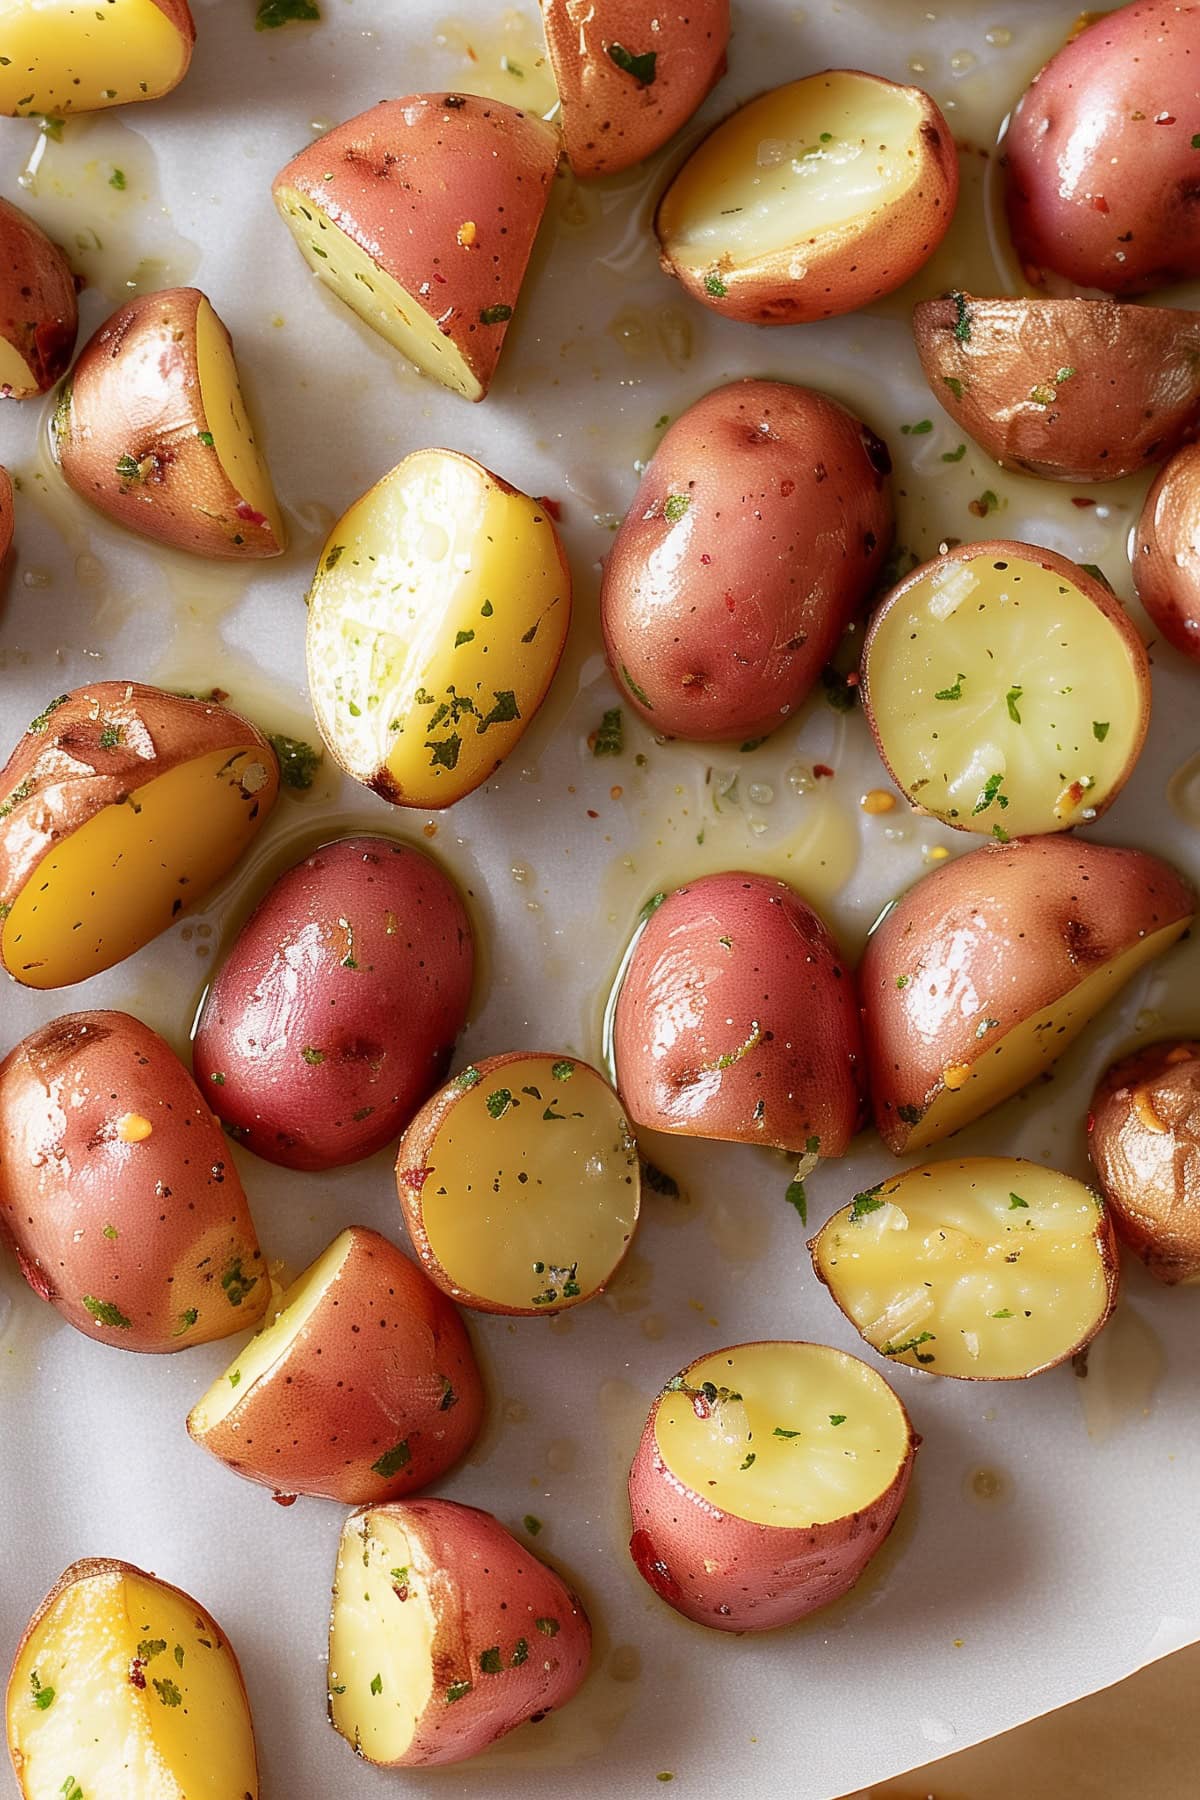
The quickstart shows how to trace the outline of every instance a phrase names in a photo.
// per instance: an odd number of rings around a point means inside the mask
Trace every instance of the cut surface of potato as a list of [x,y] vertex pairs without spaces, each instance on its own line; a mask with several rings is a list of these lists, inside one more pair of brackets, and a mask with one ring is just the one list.
[[78,312],[75,279],[64,253],[27,214],[0,198],[0,398],[24,399],[46,392],[65,373],[73,353],[78,327]]
[[79,4],[77,0],[8,0],[0,11],[0,113],[19,116],[56,115],[89,111],[160,97],[176,86],[188,69],[194,40],[194,26],[186,0],[103,0],[103,4]]
[[419,1721],[434,1696],[434,1647],[437,1623],[431,1591],[438,1572],[428,1568],[401,1520],[383,1512],[371,1516],[369,1530],[345,1531],[339,1548],[329,1646],[331,1723],[370,1761],[385,1765],[399,1763],[411,1747]]
[[974,1158],[912,1168],[864,1193],[833,1216],[811,1244],[816,1273],[869,1344],[887,1358],[944,1375],[972,1379],[1014,1379],[1036,1374],[1061,1362],[1084,1346],[1104,1325],[1116,1300],[1118,1265],[1115,1236],[1105,1208],[1094,1191],[1065,1174],[1016,1158]]
[[1093,576],[1051,552],[1023,544],[995,542],[961,547],[918,569],[883,602],[872,622],[863,650],[863,699],[881,756],[910,801],[957,828],[999,839],[1068,829],[1096,818],[1122,788],[1144,741],[1149,712],[1149,670],[1143,645],[1118,603]]
[[9,1743],[24,1800],[91,1800],[105,1795],[178,1800],[257,1800],[258,1781],[252,1723],[236,1657],[211,1617],[189,1596],[126,1564],[96,1561],[73,1564],[31,1622],[14,1664],[6,1699]]
[[249,525],[257,514],[265,517],[276,545],[286,544],[286,530],[268,469],[246,408],[229,333],[206,298],[202,300],[196,311],[196,354],[201,406],[216,458],[238,498]]

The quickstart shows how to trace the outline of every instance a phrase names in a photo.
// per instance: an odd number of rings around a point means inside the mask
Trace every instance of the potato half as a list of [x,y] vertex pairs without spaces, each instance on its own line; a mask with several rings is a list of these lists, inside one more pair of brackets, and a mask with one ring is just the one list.
[[1200,320],[1192,311],[1125,305],[1106,299],[981,298],[959,293],[917,304],[913,316],[914,337],[926,378],[935,397],[959,426],[1001,466],[1068,483],[1115,480],[1166,459],[1193,434],[1200,419]]
[[1088,1149],[1119,1236],[1136,1252],[1157,1279],[1169,1285],[1200,1280],[1200,1042],[1168,1040],[1144,1047],[1111,1066],[1097,1085],[1088,1118]]
[[476,1310],[533,1316],[580,1304],[600,1293],[624,1256],[636,1228],[640,1202],[639,1154],[616,1093],[595,1069],[571,1056],[513,1052],[466,1067],[427,1102],[403,1134],[396,1164],[397,1189],[409,1234],[425,1271],[444,1292]]
[[187,1417],[190,1436],[238,1474],[284,1492],[324,1496],[349,1505],[398,1497],[438,1479],[466,1452],[479,1432],[484,1406],[482,1382],[465,1328],[452,1304],[394,1245],[374,1231],[358,1227],[344,1231],[286,1291],[274,1316],[208,1390]]
[[561,103],[561,120],[566,153],[575,175],[586,179],[616,173],[652,155],[690,118],[725,70],[730,28],[730,0],[693,0],[685,7],[667,7],[651,18],[639,0],[592,0],[583,8],[574,0],[543,0],[543,22]]
[[1181,653],[1200,664],[1200,445],[1189,445],[1178,451],[1161,471],[1148,494],[1136,529],[1133,573],[1138,596],[1158,631]]
[[22,399],[44,393],[65,373],[74,349],[78,326],[76,282],[65,256],[32,219],[0,197],[0,397]]
[[233,867],[267,818],[278,796],[279,772],[275,753],[256,727],[219,705],[190,700],[138,683],[103,682],[57,697],[30,726],[0,772],[0,954],[6,970],[25,986],[56,989],[85,979],[124,959],[173,923],[186,908],[200,904]]
[[309,597],[307,648],[309,681],[317,723],[330,752],[347,772],[394,804],[424,808],[446,808],[488,779],[514,747],[544,698],[561,657],[571,616],[571,578],[559,537],[544,507],[461,453],[430,448],[410,455],[354,504],[335,526],[321,554]]
[[108,0],[87,6],[75,0],[6,0],[0,15],[0,114],[15,116],[59,116],[159,98],[177,86],[189,68],[195,37],[195,26],[186,0]]
[[743,106],[706,136],[671,182],[658,205],[655,221],[663,266],[697,300],[728,317],[763,324],[792,324],[847,313],[895,290],[928,259],[948,229],[958,196],[958,166],[953,137],[938,107],[924,91],[855,70],[830,70],[774,89]]
[[1103,1202],[1091,1189],[1071,1177],[1020,1158],[985,1157],[913,1167],[861,1194],[832,1217],[810,1244],[815,1271],[868,1344],[888,1359],[943,1375],[976,1380],[1020,1379],[1050,1369],[1083,1348],[1105,1324],[1116,1301],[1119,1265],[1115,1234]]
[[539,119],[498,101],[460,94],[434,94],[384,101],[304,148],[277,176],[273,190],[276,205],[313,272],[368,325],[425,374],[474,402],[484,398],[493,377],[550,191],[559,153],[557,134]]
[[389,1768],[462,1762],[517,1727],[567,1703],[588,1672],[591,1630],[583,1606],[562,1580],[513,1538],[489,1513],[435,1498],[364,1508],[346,1521],[339,1546],[329,1640],[329,1704],[331,1724],[365,1760]]
[[962,545],[915,569],[885,598],[873,616],[862,650],[862,699],[877,747],[894,780],[913,804],[957,829],[998,839],[1066,830],[1094,820],[1112,803],[1132,771],[1149,728],[1150,668],[1143,644],[1119,601],[1096,577],[1052,551],[1021,543],[991,541]]
[[804,1342],[756,1342],[708,1353],[667,1383],[651,1409],[630,1473],[631,1556],[640,1573],[659,1596],[689,1619],[722,1631],[760,1631],[791,1624],[847,1593],[882,1544],[899,1514],[919,1442],[902,1404],[885,1380],[859,1359],[835,1348]]
[[207,557],[242,559],[272,557],[286,549],[286,532],[268,470],[243,400],[230,335],[204,295],[190,287],[139,296],[118,310],[85,344],[53,415],[53,449],[67,483],[99,511],[127,529],[171,547]]
[[1057,836],[984,847],[935,868],[897,901],[868,940],[859,973],[865,1039],[876,1123],[886,1145],[897,1155],[919,1150],[961,1128],[1025,1086],[1050,1066],[1094,1016],[1145,964],[1171,946],[1191,924],[1197,900],[1188,882],[1168,865],[1145,853]]
[[18,1648],[7,1688],[6,1714],[9,1749],[23,1800],[86,1800],[117,1799],[258,1800],[258,1772],[251,1714],[236,1654],[212,1617],[192,1596],[124,1562],[90,1558],[70,1566],[32,1617]]

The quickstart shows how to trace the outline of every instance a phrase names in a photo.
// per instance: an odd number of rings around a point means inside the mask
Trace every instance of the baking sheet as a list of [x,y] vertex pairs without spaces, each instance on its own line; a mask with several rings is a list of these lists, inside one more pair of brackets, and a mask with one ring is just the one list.
[[[312,732],[303,687],[303,593],[327,525],[407,450],[439,442],[471,452],[529,491],[559,499],[578,592],[571,647],[546,708],[495,781],[444,816],[400,814],[326,771],[311,797],[282,800],[259,846],[223,895],[118,969],[57,996],[2,990],[0,1049],[55,1012],[111,1004],[137,1013],[184,1050],[193,1007],[227,930],[271,872],[335,829],[387,829],[434,849],[471,893],[488,969],[463,1058],[532,1044],[597,1057],[604,996],[637,908],[650,893],[708,868],[761,866],[793,880],[856,952],[880,907],[924,870],[930,849],[973,844],[898,811],[869,818],[857,799],[884,780],[860,716],[835,713],[821,699],[755,755],[656,744],[627,713],[624,757],[595,760],[586,741],[613,695],[595,624],[598,565],[664,417],[739,373],[813,381],[859,407],[893,445],[903,541],[925,556],[946,536],[1023,535],[1101,567],[1128,594],[1125,537],[1145,483],[1067,491],[1002,475],[971,447],[955,466],[940,461],[961,440],[922,384],[905,325],[911,300],[950,284],[1002,292],[1018,280],[986,228],[998,123],[1077,11],[1068,3],[816,5],[763,0],[737,8],[731,71],[700,117],[710,120],[767,84],[839,62],[926,84],[966,145],[961,215],[946,248],[906,293],[863,316],[770,333],[724,323],[686,301],[656,267],[647,222],[663,164],[588,190],[561,179],[491,398],[474,409],[415,377],[312,282],[268,198],[271,175],[312,134],[388,94],[446,85],[540,103],[536,9],[461,0],[455,20],[424,0],[322,0],[323,24],[256,35],[253,0],[197,0],[198,50],[188,82],[165,102],[69,123],[59,143],[26,122],[0,121],[0,189],[42,219],[86,271],[85,332],[135,286],[196,281],[230,326],[294,535],[288,558],[248,573],[170,556],[120,536],[64,492],[40,447],[44,408],[3,407],[0,457],[19,477],[17,545],[0,623],[0,734],[7,745],[53,693],[92,678],[220,687],[269,727]],[[544,1527],[536,1545],[581,1585],[597,1628],[594,1673],[573,1705],[463,1768],[387,1777],[359,1764],[324,1722],[324,1630],[341,1508],[306,1499],[285,1510],[190,1445],[184,1414],[233,1352],[230,1343],[144,1359],[86,1342],[1,1266],[0,1648],[6,1657],[36,1599],[75,1556],[122,1555],[197,1593],[230,1633],[248,1676],[268,1797],[324,1795],[632,1795],[669,1773],[691,1794],[827,1800],[1061,1705],[1200,1635],[1198,1293],[1165,1293],[1129,1267],[1121,1309],[1078,1375],[1067,1367],[1025,1384],[978,1386],[891,1371],[925,1441],[902,1522],[853,1595],[798,1627],[754,1640],[707,1634],[660,1605],[627,1561],[624,1473],[652,1394],[687,1359],[728,1342],[787,1334],[862,1348],[812,1274],[781,1158],[670,1141],[645,1147],[682,1185],[678,1201],[648,1195],[638,1242],[606,1299],[552,1321],[472,1320],[492,1386],[491,1422],[473,1456],[438,1491]],[[1145,974],[1041,1085],[964,1133],[953,1149],[1027,1154],[1084,1173],[1082,1117],[1094,1075],[1134,1036],[1197,1026],[1198,948],[1186,944]],[[1155,647],[1155,716],[1145,757],[1095,836],[1157,848],[1200,876],[1200,747],[1194,670]],[[235,1152],[267,1252],[293,1273],[351,1221],[402,1236],[387,1157],[320,1177],[280,1171]],[[870,1136],[809,1180],[810,1227],[894,1165]],[[999,509],[983,523],[967,507],[990,489]]]

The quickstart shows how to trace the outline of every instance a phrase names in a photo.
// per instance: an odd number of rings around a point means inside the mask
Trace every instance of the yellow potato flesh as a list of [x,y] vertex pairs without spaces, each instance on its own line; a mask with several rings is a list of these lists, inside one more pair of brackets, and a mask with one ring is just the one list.
[[[64,1591],[24,1647],[13,1670],[8,1699],[9,1742],[20,1758],[21,1785],[26,1800],[101,1800],[101,1796],[136,1796],[136,1800],[240,1800],[257,1795],[252,1723],[233,1658],[192,1604],[148,1578],[112,1572],[82,1578]],[[37,1701],[52,1690],[49,1705]]]
[[349,772],[368,784],[385,771],[389,795],[413,806],[446,806],[480,783],[509,752],[544,693],[560,655],[569,619],[569,591],[552,526],[535,500],[506,489],[470,458],[432,449],[409,457],[344,514],[324,548],[309,600],[308,659],[310,686],[321,732]]
[[303,255],[319,278],[369,326],[426,375],[474,402],[482,398],[483,388],[452,341],[442,333],[426,308],[380,267],[366,251],[314,205],[307,195],[285,186],[276,193],[276,206],[292,231]]
[[[196,357],[205,426],[214,439],[213,451],[240,500],[265,517],[277,542],[283,544],[286,534],[265,460],[256,442],[253,427],[248,416],[228,335],[207,300],[202,301],[196,313]],[[258,528],[248,521],[246,534],[249,538]]]
[[[908,1454],[909,1428],[902,1408],[885,1381],[858,1359],[821,1345],[782,1342],[752,1344],[706,1357],[687,1370],[683,1389],[664,1394],[655,1421],[656,1446],[670,1473],[714,1507],[755,1524],[799,1528],[833,1522],[871,1505],[890,1486]],[[705,1382],[718,1391],[715,1402],[703,1396]],[[698,1416],[696,1394],[707,1417]]]
[[392,1518],[377,1514],[370,1519],[352,1518],[342,1530],[330,1627],[328,1673],[331,1719],[334,1727],[368,1759],[385,1764],[398,1761],[410,1747],[418,1720],[433,1697],[433,1650],[436,1622],[426,1577],[414,1565],[415,1557],[407,1534]]
[[[421,1189],[422,1217],[430,1248],[459,1295],[512,1309],[550,1312],[594,1292],[616,1267],[635,1228],[639,1194],[637,1151],[616,1096],[597,1074],[569,1061],[532,1057],[508,1063],[455,1100],[426,1156],[430,1171]],[[574,1070],[568,1080],[554,1079],[553,1068]]]
[[7,339],[0,337],[0,393],[17,398],[29,397],[39,391],[38,384],[22,356]]
[[1024,1376],[1059,1360],[1087,1340],[1108,1310],[1108,1283],[1099,1237],[1100,1205],[1088,1187],[1061,1173],[1014,1159],[982,1158],[934,1164],[907,1171],[833,1216],[817,1238],[815,1258],[819,1273],[869,1344],[895,1360],[951,1376],[997,1379]]
[[1005,1034],[972,1064],[964,1084],[954,1089],[944,1088],[930,1105],[905,1143],[905,1151],[919,1150],[954,1133],[1024,1087],[1055,1062],[1100,1009],[1146,964],[1176,942],[1191,921],[1187,917],[1145,937],[1083,980],[1059,1000],[1042,1009]]
[[187,52],[177,29],[151,0],[92,0],[87,5],[71,0],[6,0],[0,11],[0,113],[22,115],[55,115],[94,110],[155,97],[168,91],[177,82]]
[[1079,590],[1050,570],[1009,557],[1001,568],[988,558],[940,563],[891,605],[872,638],[866,665],[870,707],[885,756],[899,784],[920,806],[970,832],[1008,837],[1063,829],[1086,821],[1123,780],[1143,726],[1141,671],[1119,629]]
[[258,828],[256,795],[269,779],[263,751],[255,747],[221,750],[183,764],[131,792],[124,805],[109,805],[59,842],[40,862],[11,905],[0,940],[4,965],[23,985],[43,989],[73,984],[116,964],[166,928],[182,909],[200,900],[236,861]]
[[838,234],[898,199],[914,182],[921,166],[919,128],[924,114],[908,93],[851,72],[833,72],[788,84],[747,105],[705,139],[668,190],[658,216],[658,229],[674,261],[686,269],[737,267],[795,249],[796,277],[802,274],[805,255],[824,238]]

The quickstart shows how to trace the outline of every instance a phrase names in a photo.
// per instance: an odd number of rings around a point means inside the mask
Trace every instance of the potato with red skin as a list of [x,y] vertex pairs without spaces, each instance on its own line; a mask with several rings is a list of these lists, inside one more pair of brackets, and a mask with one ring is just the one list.
[[640,0],[590,0],[582,8],[576,0],[542,0],[543,24],[559,94],[565,151],[575,175],[587,179],[613,174],[644,160],[658,150],[686,123],[724,72],[730,29],[730,0],[692,0],[656,8],[652,23]]
[[718,389],[696,402],[667,430],[640,484],[605,565],[600,602],[606,650],[613,676],[635,710],[658,733],[699,741],[765,736],[793,715],[819,678],[849,622],[877,584],[894,531],[888,449],[869,428],[827,395],[785,382],[745,380]]
[[195,26],[187,0],[107,0],[104,6],[83,6],[75,0],[5,0],[0,46],[0,113],[19,117],[66,116],[160,98],[174,89],[188,72],[195,41]]
[[591,1628],[581,1603],[560,1576],[538,1560],[489,1513],[441,1499],[424,1499],[363,1508],[346,1521],[340,1541],[330,1628],[328,1673],[330,1721],[364,1759],[381,1767],[418,1767],[464,1762],[525,1722],[567,1704],[587,1674],[591,1648]]
[[454,883],[428,855],[390,837],[354,835],[323,846],[277,878],[242,929],[205,997],[194,1039],[194,1070],[212,1105],[237,1141],[267,1160],[295,1169],[322,1170],[358,1161],[394,1140],[445,1072],[469,1005],[474,969],[474,941],[469,917]]
[[129,1351],[172,1352],[227,1336],[256,1325],[268,1303],[269,1281],[244,1193],[220,1127],[190,1075],[161,1038],[139,1020],[121,1012],[86,1012],[62,1016],[25,1037],[0,1065],[0,1234],[9,1243],[30,1286],[73,1326],[90,1337]]
[[0,397],[23,399],[45,393],[66,371],[74,349],[78,327],[76,281],[63,252],[30,217],[0,197]]
[[0,570],[12,545],[14,530],[13,485],[7,470],[0,466]]
[[1147,495],[1137,526],[1132,569],[1138,596],[1156,628],[1178,652],[1200,664],[1200,444],[1179,449],[1161,471]]
[[1200,274],[1200,213],[1196,199],[1197,66],[1200,61],[1200,8],[1172,0],[1136,0],[1092,20],[1045,64],[1017,104],[1003,145],[1009,227],[1028,280],[1040,286],[1056,276],[1071,284],[1125,296]]
[[1096,1088],[1088,1118],[1088,1149],[1119,1237],[1140,1257],[1155,1278],[1168,1285],[1200,1281],[1200,1043],[1189,1040],[1166,1040],[1143,1047],[1109,1067]]
[[839,1157],[862,1122],[864,1062],[854,977],[823,921],[788,884],[764,875],[731,871],[701,878],[657,899],[628,960],[614,1014],[613,1056],[618,1088],[634,1123],[660,1131]]

